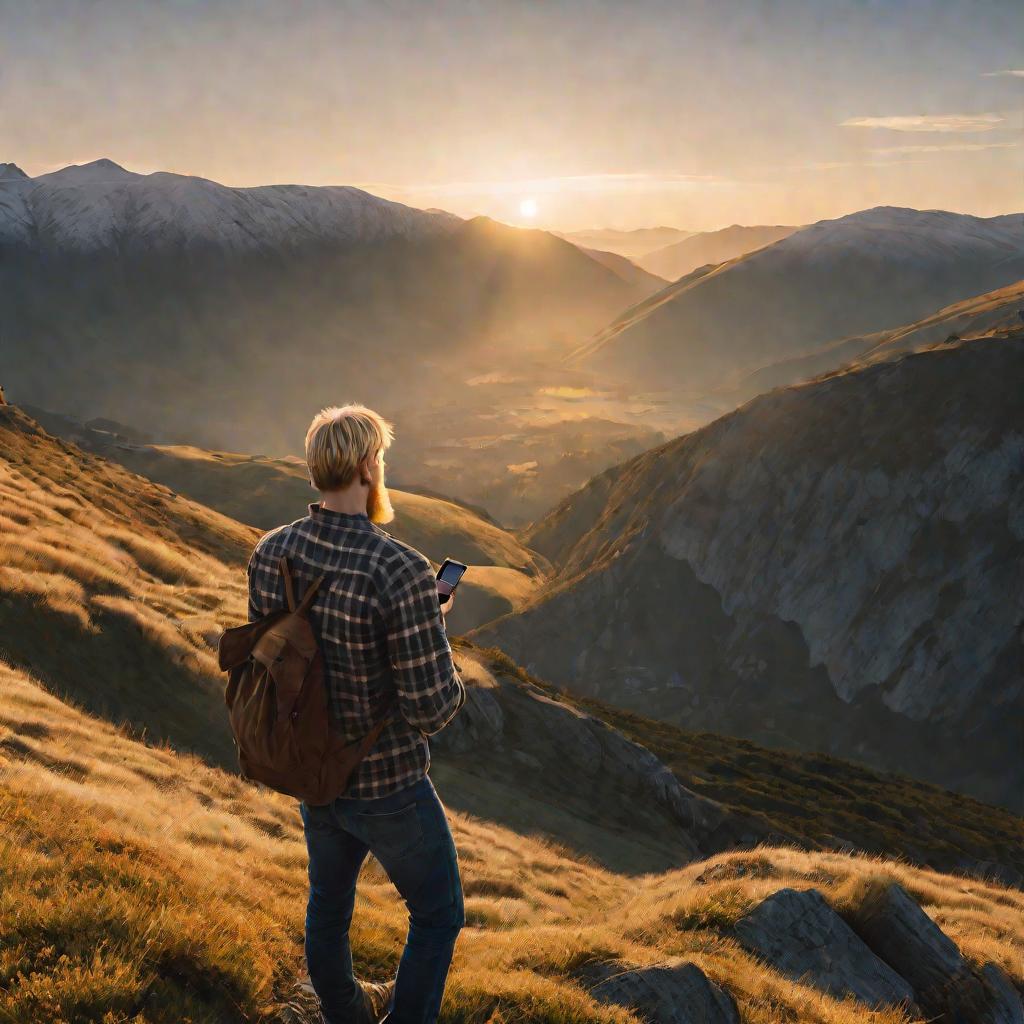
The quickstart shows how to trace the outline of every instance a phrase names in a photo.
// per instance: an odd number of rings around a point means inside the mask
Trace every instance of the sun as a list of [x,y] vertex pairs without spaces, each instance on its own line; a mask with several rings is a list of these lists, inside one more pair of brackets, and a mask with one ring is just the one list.
[[532,198],[525,198],[520,201],[519,208],[519,212],[522,217],[530,219],[534,218],[537,214],[538,210],[538,205],[536,200]]

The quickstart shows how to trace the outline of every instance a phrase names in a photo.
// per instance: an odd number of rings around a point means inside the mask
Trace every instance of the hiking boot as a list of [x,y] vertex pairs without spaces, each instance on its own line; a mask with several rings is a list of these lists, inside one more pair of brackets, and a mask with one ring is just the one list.
[[283,1003],[279,1004],[275,1007],[276,1015],[272,1019],[281,1024],[323,1024],[319,1001],[307,980],[305,984],[301,982],[297,983],[293,994]]
[[390,1010],[395,986],[394,980],[384,984],[362,981],[358,982],[363,994],[366,1024],[379,1024]]

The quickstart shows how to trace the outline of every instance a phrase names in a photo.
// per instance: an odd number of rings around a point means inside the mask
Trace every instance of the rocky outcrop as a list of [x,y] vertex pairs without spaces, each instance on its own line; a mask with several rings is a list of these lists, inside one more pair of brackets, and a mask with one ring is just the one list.
[[805,981],[839,998],[851,995],[870,1006],[912,1004],[915,996],[911,985],[870,949],[829,905],[818,890],[797,891],[785,888],[766,899],[736,923],[735,932],[741,944],[791,978]]
[[958,1024],[962,1020],[974,1024],[1018,1024],[1024,1017],[1021,998],[997,964],[987,964],[981,972],[975,972],[954,943],[900,885],[892,884],[872,891],[857,910],[855,923],[859,933],[878,954],[913,986],[918,1004],[928,1017],[940,1024]]
[[[872,888],[849,915],[853,926],[833,909],[818,890],[779,889],[735,922],[731,935],[759,960],[797,982],[818,988],[836,999],[856,999],[866,1009],[902,1008],[908,1016],[938,1024],[1024,1024],[1024,1003],[1016,985],[997,964],[971,965],[952,941],[899,884],[887,884]],[[581,983],[597,1001],[630,1008],[649,1024],[740,1024],[732,996],[709,979],[697,966],[680,958],[652,965],[634,966],[615,961],[590,960],[578,972]],[[710,867],[697,881],[717,879],[721,873]]]
[[694,964],[679,960],[610,974],[591,989],[591,994],[598,1002],[615,1004],[636,1011],[653,1024],[738,1024],[740,1020],[735,1003],[730,995],[712,981]]
[[609,790],[630,801],[635,811],[645,809],[662,815],[692,859],[739,845],[750,845],[767,837],[763,826],[727,812],[722,806],[687,789],[657,756],[600,719],[512,675],[488,672],[475,655],[457,654],[457,663],[468,691],[464,707],[442,732],[431,738],[432,748],[442,761],[449,760],[477,766],[487,765],[489,772],[507,772],[523,787],[550,788],[548,772],[557,770],[563,788],[576,792],[584,801],[599,802]]
[[816,890],[781,889],[760,903],[734,925],[735,936],[744,947],[787,976],[812,985],[840,998],[851,996],[870,1007],[900,1006],[937,1024],[1024,1024],[1024,1003],[1016,986],[998,965],[990,962],[978,968],[969,963],[955,944],[899,884],[874,886],[850,913],[852,928]]
[[980,977],[987,990],[983,1012],[989,1014],[978,1019],[982,1021],[991,1020],[992,1024],[1024,1024],[1024,998],[1003,970],[997,964],[989,963],[980,970]]

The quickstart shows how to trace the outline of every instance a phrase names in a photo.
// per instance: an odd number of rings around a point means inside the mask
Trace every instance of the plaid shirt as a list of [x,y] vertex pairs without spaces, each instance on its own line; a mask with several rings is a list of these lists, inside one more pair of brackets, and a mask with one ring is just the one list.
[[344,796],[355,798],[377,798],[410,785],[426,774],[431,761],[427,736],[440,730],[464,704],[466,690],[456,671],[439,606],[435,575],[428,558],[373,524],[365,514],[340,513],[311,502],[308,516],[265,534],[257,544],[248,564],[250,622],[287,604],[278,562],[282,555],[288,556],[298,601],[308,585],[323,572],[327,574],[308,613],[323,655],[330,710],[347,741],[363,736],[380,719],[389,700],[397,693],[398,708],[355,774]]

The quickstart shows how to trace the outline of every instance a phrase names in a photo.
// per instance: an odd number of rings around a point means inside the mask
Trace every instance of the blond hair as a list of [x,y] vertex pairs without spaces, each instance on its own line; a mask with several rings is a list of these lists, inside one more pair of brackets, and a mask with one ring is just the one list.
[[389,447],[393,438],[393,426],[376,412],[360,404],[347,404],[340,407],[325,407],[314,417],[306,434],[305,445],[306,460],[311,482],[321,492],[344,488],[352,481],[359,465],[365,458],[374,458]]

